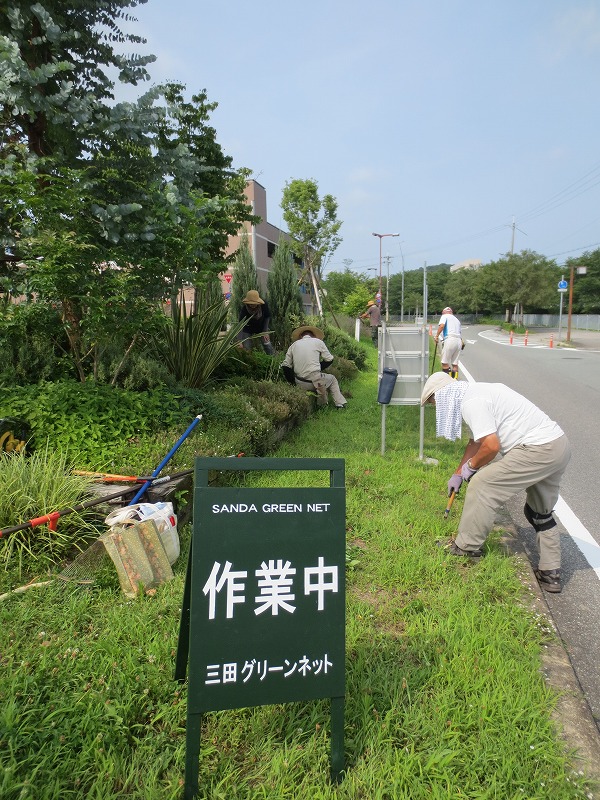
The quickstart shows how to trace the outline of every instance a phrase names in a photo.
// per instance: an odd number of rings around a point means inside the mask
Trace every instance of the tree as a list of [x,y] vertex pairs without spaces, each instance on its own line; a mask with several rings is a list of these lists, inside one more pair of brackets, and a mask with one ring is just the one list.
[[5,133],[4,142],[26,141],[29,151],[39,156],[61,154],[70,160],[82,157],[86,150],[89,133],[109,124],[110,118],[106,101],[113,99],[114,82],[106,75],[109,69],[116,70],[120,81],[134,85],[149,78],[145,67],[156,59],[151,55],[121,56],[113,50],[113,42],[136,44],[145,43],[141,37],[123,32],[118,25],[119,20],[134,20],[125,10],[146,2],[146,0],[70,0],[69,4],[58,0],[46,0],[33,4],[25,0],[9,0],[6,12],[0,15],[0,61],[4,69],[0,72],[1,119]]
[[310,275],[311,271],[315,274],[317,281],[320,281],[324,264],[342,241],[338,234],[342,224],[337,218],[337,202],[333,196],[329,194],[319,197],[317,181],[311,179],[303,180],[297,179],[285,184],[281,204],[283,215],[292,239],[291,246],[295,254],[302,260],[308,278],[307,282],[310,286]]
[[343,312],[352,317],[357,317],[364,313],[368,302],[374,295],[365,284],[357,284],[355,288],[346,297],[342,309]]
[[113,49],[113,43],[142,43],[141,37],[123,34],[117,24],[120,19],[132,19],[125,11],[146,0],[76,0],[68,4],[52,0],[31,5],[19,0],[11,0],[7,14],[0,16],[0,84],[1,116],[6,132],[0,143],[0,195],[9,199],[0,210],[0,239],[28,264],[25,290],[56,306],[65,327],[76,370],[82,381],[90,371],[95,374],[102,351],[117,344],[127,353],[166,295],[176,296],[182,284],[203,285],[203,274],[216,275],[224,269],[220,255],[229,234],[237,230],[242,220],[251,218],[243,193],[246,173],[231,170],[231,159],[224,155],[207,120],[214,107],[202,92],[186,103],[181,84],[153,87],[134,102],[112,103],[114,86],[106,71],[117,68],[120,80],[134,84],[148,77],[145,68],[154,56],[119,56]]
[[510,322],[515,312],[519,315],[523,314],[525,306],[531,311],[547,310],[555,305],[556,263],[532,251],[524,250],[517,254],[509,254],[497,261],[485,265],[485,283],[487,291],[497,296],[505,309],[506,321]]
[[249,290],[258,290],[258,278],[256,266],[250,248],[248,234],[244,232],[241,238],[240,245],[235,255],[232,272],[231,295],[229,307],[230,313],[230,320],[232,324],[237,323],[242,306],[242,301]]
[[[576,258],[568,260],[565,266],[567,276],[573,266],[574,270],[573,293],[573,310],[577,313],[600,313],[600,248],[590,252],[586,252]],[[586,275],[578,275],[575,269],[579,266],[586,266]]]
[[297,271],[294,265],[293,255],[289,243],[282,238],[275,251],[272,268],[268,275],[267,282],[268,301],[271,313],[271,326],[274,332],[272,337],[275,348],[285,352],[291,343],[291,332],[302,322],[303,310],[302,299],[298,283]]
[[328,300],[331,306],[334,311],[345,311],[345,306],[346,298],[360,286],[366,286],[369,293],[372,291],[371,286],[367,284],[372,281],[346,267],[343,272],[330,272],[321,284],[324,291],[326,291]]

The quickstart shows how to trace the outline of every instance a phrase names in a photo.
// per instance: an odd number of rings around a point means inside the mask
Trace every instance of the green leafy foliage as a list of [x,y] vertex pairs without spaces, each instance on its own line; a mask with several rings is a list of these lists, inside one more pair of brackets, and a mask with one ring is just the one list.
[[25,420],[31,425],[34,447],[45,448],[47,443],[81,468],[101,469],[123,456],[125,450],[132,447],[140,435],[151,434],[165,429],[186,427],[197,412],[190,403],[165,389],[148,392],[133,392],[91,382],[82,383],[72,380],[54,383],[42,382],[36,385],[4,388],[0,405],[0,414]]
[[283,191],[281,204],[284,219],[292,238],[291,247],[307,269],[311,267],[320,278],[322,268],[327,259],[337,248],[341,241],[339,233],[342,223],[337,217],[338,203],[332,195],[327,194],[320,198],[317,182],[313,179],[295,179],[286,184]]
[[326,324],[320,323],[318,319],[309,317],[304,324],[312,325],[323,328],[325,342],[332,355],[340,357],[353,362],[360,371],[365,368],[367,360],[368,350],[366,346],[357,341],[351,336],[343,330],[330,324]]
[[76,377],[72,362],[66,355],[68,342],[56,308],[44,303],[32,303],[14,304],[10,303],[0,308],[0,383],[8,385],[34,383],[43,380],[50,380]]

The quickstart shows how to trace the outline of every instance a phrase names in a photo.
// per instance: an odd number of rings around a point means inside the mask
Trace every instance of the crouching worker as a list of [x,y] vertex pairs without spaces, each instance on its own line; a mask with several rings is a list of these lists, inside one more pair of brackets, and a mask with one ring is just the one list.
[[328,405],[328,392],[330,392],[336,408],[341,409],[345,408],[347,402],[340,390],[338,382],[334,375],[322,372],[333,362],[333,357],[323,341],[324,334],[320,329],[312,326],[301,326],[292,332],[292,342],[281,365],[286,378],[289,382],[309,391],[316,390],[317,396],[317,405],[323,407]]
[[436,434],[452,441],[460,438],[462,420],[468,425],[471,435],[459,465],[448,482],[448,495],[459,492],[464,481],[468,485],[457,536],[444,544],[449,554],[477,558],[482,556],[482,547],[494,523],[496,509],[517,493],[526,491],[525,516],[536,532],[539,563],[535,573],[541,587],[550,592],[560,592],[562,587],[560,578],[561,556],[560,536],[552,512],[559,495],[560,482],[571,455],[569,441],[559,425],[526,398],[501,383],[470,383],[454,380],[445,372],[436,372],[426,381],[421,398],[421,406],[430,403],[436,407]]

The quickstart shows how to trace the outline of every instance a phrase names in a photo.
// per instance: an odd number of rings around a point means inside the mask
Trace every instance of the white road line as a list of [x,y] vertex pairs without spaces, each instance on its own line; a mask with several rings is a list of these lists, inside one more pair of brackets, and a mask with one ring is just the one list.
[[[600,547],[587,529],[560,495],[554,510],[568,534],[572,539],[595,574],[600,580]],[[475,382],[473,377],[464,366],[460,363],[459,369],[464,375],[469,383]]]
[[560,495],[555,508],[555,512],[563,525],[599,579],[600,579],[600,547],[589,532]]

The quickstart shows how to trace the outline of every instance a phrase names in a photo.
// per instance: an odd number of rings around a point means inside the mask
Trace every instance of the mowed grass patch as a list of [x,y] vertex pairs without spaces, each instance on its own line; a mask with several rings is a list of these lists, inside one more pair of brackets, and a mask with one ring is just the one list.
[[[347,492],[347,690],[345,723],[346,773],[338,786],[329,780],[330,724],[328,700],[207,713],[202,730],[199,797],[206,799],[381,800],[579,798],[591,796],[594,788],[575,772],[550,718],[555,699],[541,677],[541,651],[550,633],[525,607],[515,564],[504,552],[497,533],[491,537],[485,558],[476,564],[446,556],[435,540],[455,534],[461,502],[459,498],[445,521],[446,481],[458,459],[462,445],[435,440],[432,409],[426,409],[425,455],[438,461],[438,466],[419,460],[419,407],[387,408],[386,454],[381,456],[381,411],[376,402],[377,378],[372,357],[371,370],[355,379],[347,411],[325,410],[314,415],[273,454],[284,457],[344,457]],[[0,607],[0,726],[1,798],[73,798],[161,800],[182,797],[185,749],[186,693],[172,678],[190,530],[182,530],[182,556],[175,566],[175,579],[150,596],[125,601],[115,584],[91,590],[54,585],[5,600]],[[328,485],[328,473],[290,473],[255,473],[247,478],[254,485]]]

